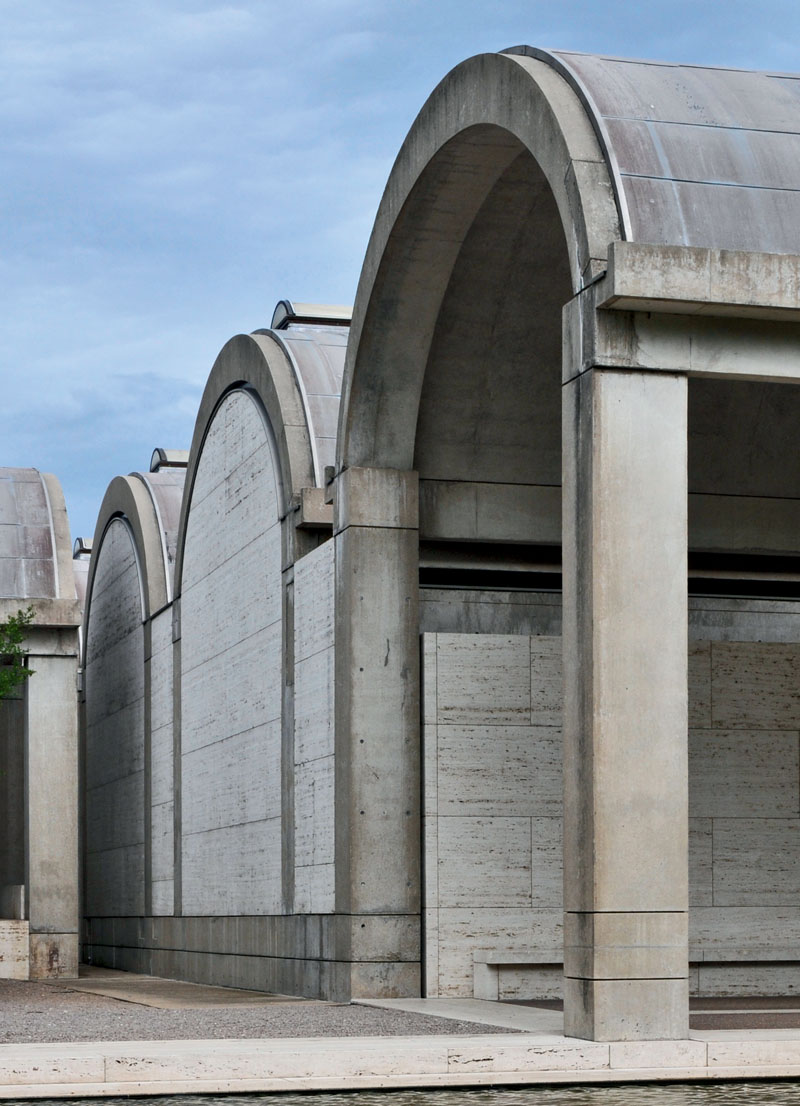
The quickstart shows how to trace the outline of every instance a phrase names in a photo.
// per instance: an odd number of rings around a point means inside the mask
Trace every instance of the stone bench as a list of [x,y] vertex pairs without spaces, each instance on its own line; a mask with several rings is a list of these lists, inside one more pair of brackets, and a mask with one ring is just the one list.
[[477,999],[486,999],[494,1001],[499,1000],[499,976],[501,967],[538,966],[561,967],[563,963],[563,948],[540,948],[521,951],[508,948],[478,949],[473,951],[473,996]]

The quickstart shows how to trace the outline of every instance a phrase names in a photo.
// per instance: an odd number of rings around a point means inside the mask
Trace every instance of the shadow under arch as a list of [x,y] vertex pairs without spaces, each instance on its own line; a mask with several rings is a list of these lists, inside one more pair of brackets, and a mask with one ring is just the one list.
[[[498,360],[544,360],[556,388],[560,380],[561,305],[605,268],[608,244],[622,237],[611,172],[595,132],[596,124],[564,77],[541,58],[493,54],[471,58],[452,71],[432,94],[411,129],[392,170],[370,240],[355,303],[340,415],[337,469],[355,466],[409,470],[414,468],[423,384],[433,362],[449,362],[457,406],[479,380],[488,389]],[[513,387],[517,373],[498,381],[491,397],[496,402],[502,386]],[[512,404],[507,402],[497,415],[500,423]]]

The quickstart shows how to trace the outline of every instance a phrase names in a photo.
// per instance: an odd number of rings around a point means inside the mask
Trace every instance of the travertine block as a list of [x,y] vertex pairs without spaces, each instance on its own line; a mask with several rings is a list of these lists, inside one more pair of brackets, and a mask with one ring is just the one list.
[[688,649],[688,715],[690,727],[702,728],[711,726],[711,643],[707,641],[690,641]]
[[713,726],[723,728],[764,729],[787,729],[800,730],[800,644],[786,644],[770,642],[715,642],[712,649],[713,709]]
[[680,1068],[684,1069],[705,1067],[706,1057],[706,1042],[699,1040],[681,1040],[677,1041],[647,1041],[611,1042],[610,1047],[610,1060],[612,1069],[633,1069],[640,1068],[657,1069]]
[[531,824],[529,818],[486,818],[440,817],[439,822],[439,844],[438,861],[440,906],[492,905],[498,908],[531,905]]
[[719,906],[800,906],[800,820],[783,818],[757,819],[721,819],[714,819],[714,905]]
[[542,637],[536,636],[530,638],[531,662],[531,723],[538,726],[561,726],[563,701],[562,642],[561,637]]
[[533,817],[531,821],[531,847],[532,907],[544,909],[561,909],[563,898],[563,826],[561,817]]
[[29,925],[27,921],[17,920],[0,920],[0,979],[28,980],[29,976]]
[[796,731],[737,729],[732,730],[706,729],[689,731],[689,810],[692,817],[737,818],[768,818],[797,816],[800,812],[800,734]]
[[453,635],[439,634],[438,639],[437,680],[437,720],[441,723],[453,723],[503,725],[529,722],[531,706],[531,667],[529,638],[474,635]]
[[698,907],[690,911],[690,946],[704,950],[705,959],[712,959],[733,949],[742,949],[743,958],[768,960],[772,949],[793,950],[800,946],[800,914],[794,906],[771,906],[759,904],[754,906]]
[[469,909],[441,907],[438,913],[439,931],[439,961],[440,995],[473,997],[473,955],[476,949],[496,948],[535,949],[561,948],[563,913],[558,910],[506,909],[500,912],[491,907]]
[[439,725],[438,730],[438,803],[440,815],[559,816],[561,812],[561,731],[552,727]]
[[426,827],[434,823],[439,804],[438,767],[438,728],[434,725],[423,725],[423,810]]
[[713,869],[712,820],[708,818],[689,818],[689,907],[713,905]]

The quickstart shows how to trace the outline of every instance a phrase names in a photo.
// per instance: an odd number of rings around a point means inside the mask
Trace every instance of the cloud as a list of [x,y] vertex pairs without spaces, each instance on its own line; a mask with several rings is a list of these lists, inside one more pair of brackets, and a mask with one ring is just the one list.
[[63,476],[75,525],[90,532],[104,487],[117,472],[146,465],[153,445],[188,445],[197,401],[215,355],[231,334],[267,324],[275,301],[283,296],[332,302],[352,301],[376,206],[404,134],[430,91],[452,65],[472,54],[522,42],[633,55],[791,69],[800,8],[783,0],[767,0],[756,9],[742,1],[633,3],[521,0],[492,5],[479,0],[312,0],[217,3],[210,0],[109,0],[97,5],[65,0],[0,0],[0,128],[5,158],[0,184],[4,245],[0,262],[4,430],[1,462],[45,467]]

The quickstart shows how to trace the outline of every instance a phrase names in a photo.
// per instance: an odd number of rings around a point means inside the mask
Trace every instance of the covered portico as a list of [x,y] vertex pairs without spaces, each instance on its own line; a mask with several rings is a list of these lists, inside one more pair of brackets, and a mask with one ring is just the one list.
[[[790,173],[800,126],[798,81],[779,76],[550,53],[526,48],[468,60],[446,77],[420,113],[392,171],[370,241],[354,311],[343,390],[334,489],[337,578],[337,911],[418,916],[425,908],[420,840],[420,581],[432,564],[464,574],[482,558],[503,573],[520,554],[535,568],[563,551],[564,993],[566,1034],[596,1040],[686,1038],[688,1030],[687,550],[730,566],[729,556],[753,557],[744,573],[762,572],[765,558],[796,557],[800,469],[796,445],[800,374],[800,195]],[[398,956],[387,935],[386,961]]]

